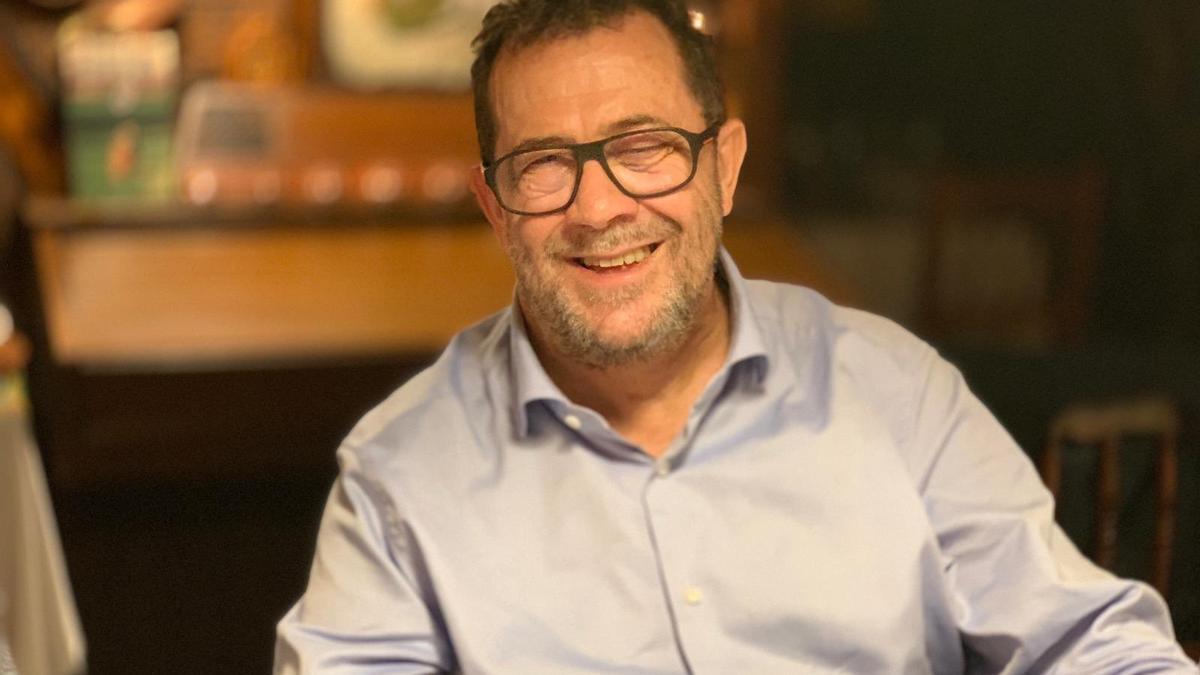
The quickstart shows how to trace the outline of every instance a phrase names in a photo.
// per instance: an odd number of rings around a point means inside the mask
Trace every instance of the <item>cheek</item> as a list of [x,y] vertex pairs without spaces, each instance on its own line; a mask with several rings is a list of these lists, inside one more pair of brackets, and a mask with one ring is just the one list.
[[[714,237],[714,227],[719,227],[721,217],[719,189],[707,184],[707,177],[698,176],[694,188],[683,193],[669,196],[665,199],[672,201],[662,203],[656,211],[659,216],[678,223],[684,232],[682,237],[689,249],[697,243],[707,242]],[[706,179],[706,183],[698,182],[702,179]]]
[[532,259],[541,264],[539,259],[553,250],[554,238],[556,230],[552,224],[541,223],[535,220],[526,220],[512,223],[508,229],[508,237],[504,243],[511,250],[518,250],[523,254],[526,260]]

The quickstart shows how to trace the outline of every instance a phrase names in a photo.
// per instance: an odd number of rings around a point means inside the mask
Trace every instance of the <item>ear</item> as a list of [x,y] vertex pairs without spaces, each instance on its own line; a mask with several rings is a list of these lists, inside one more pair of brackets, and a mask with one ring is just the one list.
[[747,148],[747,135],[744,123],[739,119],[734,118],[726,121],[719,132],[716,143],[718,164],[718,175],[721,187],[723,213],[727,217],[733,209],[734,197]]
[[471,173],[470,188],[475,197],[476,201],[492,228],[494,233],[503,245],[506,241],[506,213],[500,205],[491,189],[487,184],[482,166],[475,166]]

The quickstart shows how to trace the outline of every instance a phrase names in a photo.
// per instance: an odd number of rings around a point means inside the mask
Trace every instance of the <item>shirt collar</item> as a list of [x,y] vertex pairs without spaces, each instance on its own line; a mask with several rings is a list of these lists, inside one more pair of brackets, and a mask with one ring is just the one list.
[[769,360],[760,320],[751,303],[746,279],[742,275],[727,250],[722,247],[720,254],[720,267],[718,272],[728,285],[728,293],[731,316],[731,340],[729,352],[724,369],[745,368],[749,375],[749,381],[760,389],[765,381],[769,364]]
[[[719,256],[718,280],[727,286],[731,318],[731,338],[729,352],[722,370],[730,377],[735,369],[745,373],[744,386],[753,386],[761,391],[766,377],[769,362],[761,327],[751,305],[746,282],[727,250],[722,247]],[[525,437],[529,432],[528,408],[533,404],[542,401],[552,401],[571,406],[565,396],[544,370],[532,346],[519,304],[514,297],[510,313],[509,336],[514,426],[519,437]]]
[[528,407],[538,401],[549,400],[566,402],[566,397],[552,381],[542,366],[533,348],[519,304],[514,297],[510,313],[510,358],[513,393],[512,399],[514,424],[518,437],[523,438],[529,433]]

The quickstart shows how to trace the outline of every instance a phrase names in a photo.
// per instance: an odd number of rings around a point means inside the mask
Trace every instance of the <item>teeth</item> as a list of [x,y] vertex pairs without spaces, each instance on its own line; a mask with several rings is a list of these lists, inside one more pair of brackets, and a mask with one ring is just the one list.
[[629,252],[621,256],[607,258],[595,257],[585,257],[581,259],[585,266],[593,268],[609,268],[634,264],[642,261],[650,254],[651,250],[649,246],[645,246]]

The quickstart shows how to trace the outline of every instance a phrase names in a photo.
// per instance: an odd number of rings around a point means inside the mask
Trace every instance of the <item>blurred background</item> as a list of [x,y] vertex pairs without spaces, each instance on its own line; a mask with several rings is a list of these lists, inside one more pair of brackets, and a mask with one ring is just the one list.
[[[435,356],[451,334],[510,301],[512,275],[466,191],[466,176],[478,159],[467,74],[471,38],[490,0],[0,0],[0,304],[0,547],[0,665],[8,643],[24,673],[261,673],[270,669],[274,624],[303,590],[338,442],[359,417]],[[932,342],[950,359],[1033,459],[1059,498],[1059,519],[1082,549],[1106,567],[1153,583],[1168,598],[1182,642],[1200,642],[1200,6],[1195,0],[1008,0],[708,0],[692,2],[696,24],[716,37],[732,113],[746,119],[752,143],[727,242],[746,274],[804,283],[841,302],[887,315]]]

